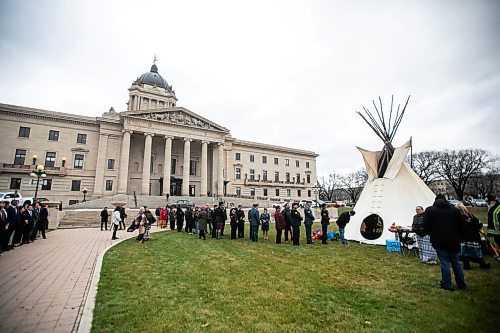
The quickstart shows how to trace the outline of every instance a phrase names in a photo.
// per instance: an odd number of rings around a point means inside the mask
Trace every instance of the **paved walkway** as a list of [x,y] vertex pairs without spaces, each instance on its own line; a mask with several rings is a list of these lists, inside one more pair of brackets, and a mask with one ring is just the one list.
[[[84,307],[91,285],[93,273],[100,254],[118,241],[111,241],[111,231],[100,231],[100,229],[80,228],[82,229],[61,229],[53,231],[47,234],[47,239],[38,239],[34,243],[18,247],[13,250],[3,253],[0,257],[0,332],[4,333],[13,332],[76,332],[80,324]],[[121,240],[136,236],[137,232],[129,233],[122,231],[118,231],[117,235]],[[153,226],[152,231],[161,231]]]

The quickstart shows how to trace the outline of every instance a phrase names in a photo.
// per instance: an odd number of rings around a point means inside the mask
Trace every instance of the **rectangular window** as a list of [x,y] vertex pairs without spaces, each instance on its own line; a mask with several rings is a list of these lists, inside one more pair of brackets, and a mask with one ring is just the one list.
[[84,155],[80,154],[75,154],[74,163],[74,168],[77,169],[83,169],[84,159]]
[[235,179],[241,179],[241,168],[235,168]]
[[267,177],[267,172],[265,169],[262,174],[262,179],[263,181],[267,181],[268,180]]
[[172,159],[171,162],[171,174],[174,175],[176,174],[176,164],[177,160],[176,159]]
[[112,191],[113,184],[113,180],[106,180],[106,191]]
[[110,170],[114,170],[115,166],[115,160],[113,159],[108,159],[108,164],[107,168]]
[[73,205],[79,203],[79,200],[76,200],[72,199],[74,200],[69,200],[69,205]]
[[236,161],[240,161],[241,159],[241,153],[237,152],[235,154],[235,159]]
[[297,190],[297,196],[300,197],[301,197],[301,190]]
[[189,168],[190,175],[195,176],[196,176],[197,172],[197,161],[191,160],[190,163],[190,170]]
[[81,180],[72,180],[71,187],[71,191],[80,191],[81,184]]
[[291,191],[292,190],[288,189],[286,191],[287,195],[286,193],[287,197],[289,197],[291,196]]
[[288,171],[286,174],[286,182],[289,183],[290,183],[290,174]]
[[51,190],[52,180],[53,179],[43,179],[41,182],[41,190]]
[[250,180],[255,180],[255,171],[254,169],[250,169]]
[[30,128],[28,127],[23,127],[21,126],[19,130],[19,137],[28,138],[29,138],[30,134]]
[[308,197],[311,197],[311,193],[312,194],[310,189],[309,191],[308,189]]
[[278,182],[279,182],[279,172],[276,171],[275,174],[275,181]]
[[236,187],[235,192],[237,196],[241,196],[241,188],[240,187]]
[[46,154],[45,163],[45,167],[53,167],[55,166],[56,156],[56,152],[47,152]]
[[310,174],[308,174],[306,175],[307,183],[311,183],[311,179]]
[[151,156],[150,163],[150,173],[154,173],[154,158],[155,157]]
[[250,155],[250,162],[254,162],[255,160],[255,155],[251,154]]
[[296,167],[300,167],[300,161],[298,160],[296,160]]
[[21,186],[21,178],[11,178],[10,185],[10,189],[19,190]]
[[53,130],[49,130],[49,133],[48,140],[53,141],[58,141],[59,135],[59,131]]
[[82,144],[86,144],[87,136],[87,134],[78,133],[77,136],[77,143]]
[[290,164],[290,163],[289,159],[285,159],[285,166],[289,166]]
[[300,173],[297,173],[296,176],[296,183],[300,183],[301,182],[301,178],[299,177],[301,177]]
[[26,150],[22,149],[16,149],[15,157],[14,161],[14,165],[24,165],[26,157]]
[[277,165],[279,164],[279,160],[276,156],[274,159],[274,164]]
[[310,163],[308,160],[306,163],[306,168],[309,169],[310,167]]
[[267,164],[267,156],[262,156],[262,162],[263,164]]
[[255,188],[251,188],[250,190],[250,194],[251,196],[255,196]]
[[265,188],[263,190],[263,196],[267,197],[268,195],[268,190],[269,189]]
[[278,198],[280,194],[280,191],[277,187],[277,189],[275,189],[275,194]]

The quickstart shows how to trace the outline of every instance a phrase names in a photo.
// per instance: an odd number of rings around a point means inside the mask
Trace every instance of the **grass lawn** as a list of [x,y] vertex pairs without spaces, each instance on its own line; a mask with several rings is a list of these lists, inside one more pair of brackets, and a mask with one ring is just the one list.
[[500,262],[487,258],[493,267],[489,271],[476,268],[465,272],[469,290],[449,292],[438,288],[440,277],[439,267],[421,264],[416,257],[403,257],[397,253],[388,253],[383,246],[371,246],[352,243],[345,247],[334,241],[325,247],[318,241],[308,246],[303,238],[300,247],[295,247],[288,243],[274,244],[274,225],[271,225],[270,240],[253,243],[248,240],[248,224],[245,239],[199,240],[197,236],[167,231],[152,235],[152,240],[140,245],[133,239],[125,241],[114,247],[105,255],[94,314],[92,332],[370,332],[494,332],[500,323],[498,295],[500,283]]

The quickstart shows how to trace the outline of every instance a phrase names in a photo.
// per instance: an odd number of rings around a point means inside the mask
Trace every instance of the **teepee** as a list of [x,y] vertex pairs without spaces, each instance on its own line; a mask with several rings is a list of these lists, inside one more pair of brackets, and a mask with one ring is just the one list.
[[419,205],[425,208],[433,203],[435,195],[405,161],[407,155],[411,148],[411,138],[403,145],[397,148],[393,148],[392,141],[401,122],[410,97],[409,96],[401,112],[399,104],[394,119],[393,116],[393,99],[392,97],[389,119],[385,118],[380,97],[380,111],[373,101],[377,119],[368,109],[364,108],[365,114],[357,112],[384,143],[382,151],[368,151],[357,147],[363,156],[368,178],[363,190],[354,208],[356,214],[351,219],[345,230],[345,238],[365,243],[385,245],[386,239],[395,239],[395,235],[387,229],[394,223],[401,226],[411,226],[416,206]]

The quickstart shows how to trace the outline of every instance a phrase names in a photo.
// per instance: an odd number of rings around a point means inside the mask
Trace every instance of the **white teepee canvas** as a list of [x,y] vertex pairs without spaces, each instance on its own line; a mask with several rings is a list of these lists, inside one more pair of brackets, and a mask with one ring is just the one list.
[[[365,243],[385,245],[387,239],[395,240],[395,234],[387,230],[392,223],[402,226],[411,226],[416,206],[419,205],[425,208],[433,203],[435,196],[428,187],[418,176],[405,161],[406,156],[411,147],[411,139],[402,146],[395,149],[392,157],[382,178],[377,178],[378,163],[381,151],[373,152],[364,150],[358,147],[362,154],[368,175],[368,180],[354,208],[356,214],[351,219],[345,230],[345,238]],[[377,232],[382,234],[375,239]]]

